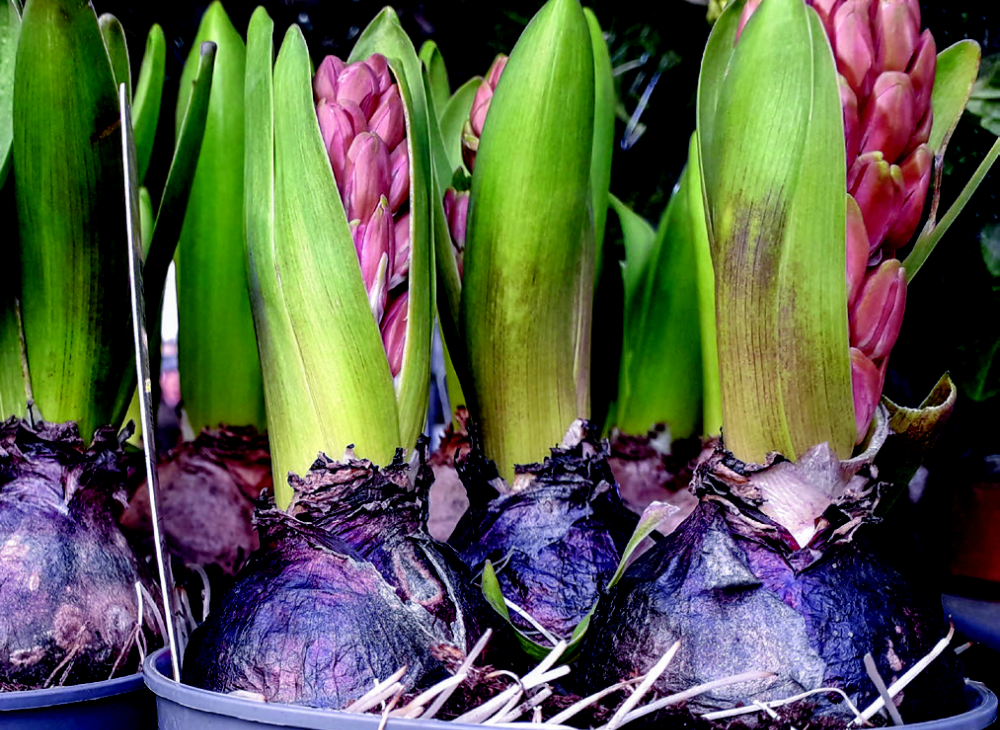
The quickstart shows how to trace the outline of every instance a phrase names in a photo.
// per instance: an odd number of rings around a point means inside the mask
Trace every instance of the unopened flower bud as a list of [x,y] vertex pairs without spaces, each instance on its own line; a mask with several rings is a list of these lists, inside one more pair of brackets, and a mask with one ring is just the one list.
[[930,103],[936,71],[936,61],[937,57],[936,44],[930,30],[925,30],[919,37],[916,53],[908,69],[909,74],[914,90],[914,104],[915,114],[918,119],[930,111]]
[[347,65],[338,77],[337,100],[350,100],[358,104],[366,118],[371,116],[375,109],[379,96],[378,80],[370,67],[364,61]]
[[388,193],[391,183],[389,154],[379,138],[375,135],[365,132],[356,136],[348,151],[345,169],[346,182],[344,193],[348,220],[368,221],[381,197]]
[[368,129],[379,136],[388,149],[393,150],[404,140],[406,130],[404,112],[402,103],[397,86],[393,85],[380,98],[378,104],[369,121]]
[[870,245],[860,208],[852,196],[847,195],[846,246],[846,260],[848,295],[848,308],[852,308],[863,282],[870,254]]
[[919,12],[914,16],[909,0],[878,0],[875,7],[875,22],[876,64],[881,71],[906,71],[917,44],[920,28]]
[[393,261],[392,274],[389,283],[390,290],[395,288],[404,282],[409,273],[411,240],[410,227],[410,214],[408,212],[398,217],[394,224],[394,249],[395,253]]
[[378,93],[383,94],[394,85],[385,56],[381,54],[374,54],[367,59],[366,63],[373,73],[377,82]]
[[888,355],[899,334],[905,307],[906,289],[905,271],[897,259],[887,259],[867,278],[850,316],[850,343],[875,362]]
[[406,339],[406,332],[408,321],[408,291],[404,291],[390,303],[381,326],[383,342],[392,375],[395,379],[401,370]]
[[391,173],[391,179],[389,193],[389,200],[390,210],[394,213],[399,210],[401,205],[408,200],[410,184],[408,151],[405,143],[401,143],[392,151],[389,162]]
[[839,72],[844,76],[859,95],[866,96],[869,88],[868,77],[875,61],[875,52],[870,23],[870,0],[846,0],[834,13],[833,24],[834,30],[833,45]]
[[853,397],[856,421],[856,443],[860,443],[864,439],[880,399],[883,382],[882,373],[869,358],[856,348],[851,347],[850,352]]
[[344,182],[344,170],[347,158],[347,153],[357,133],[350,114],[340,104],[322,98],[317,105],[317,115],[321,133],[339,186]]
[[861,128],[857,97],[847,81],[842,75],[838,75],[838,80],[845,133],[845,146],[847,165],[848,169],[859,153],[861,134]]
[[905,72],[888,71],[879,75],[875,81],[872,93],[865,107],[862,124],[860,149],[862,153],[866,152],[881,151],[887,161],[894,162],[899,159],[908,144],[917,121],[914,115],[914,92],[910,78]]
[[880,152],[871,152],[860,155],[847,174],[848,191],[854,197],[861,209],[873,254],[880,244],[897,214],[902,201],[903,185],[902,173],[899,168],[886,162]]
[[325,58],[317,71],[313,81],[314,94],[317,99],[335,100],[337,98],[338,78],[345,66],[344,62],[335,56],[330,55]]
[[922,216],[933,165],[933,156],[926,144],[922,144],[900,165],[904,186],[903,201],[900,210],[887,235],[884,245],[890,255],[907,244],[914,234]]

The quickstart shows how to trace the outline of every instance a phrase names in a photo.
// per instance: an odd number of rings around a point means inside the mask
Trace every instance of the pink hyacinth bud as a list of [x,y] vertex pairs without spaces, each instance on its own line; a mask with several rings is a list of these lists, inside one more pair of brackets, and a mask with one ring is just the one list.
[[840,0],[812,0],[811,5],[817,12],[827,32],[828,36],[832,36],[832,22],[834,13]]
[[747,0],[742,10],[738,25],[735,39],[737,42],[750,18],[759,6],[762,0]]
[[859,152],[861,136],[861,128],[857,98],[844,76],[838,76],[838,80],[843,114],[843,120],[845,132],[845,145],[847,164],[849,168]]
[[884,247],[890,255],[907,244],[913,236],[922,217],[933,165],[933,156],[926,144],[922,144],[900,165],[904,186],[903,202],[898,215],[885,238]]
[[459,192],[450,187],[446,192],[444,200],[444,209],[448,224],[460,277],[464,272],[464,252],[466,237],[467,221],[470,195],[468,191]]
[[485,79],[480,83],[473,101],[469,118],[463,127],[462,134],[462,149],[463,161],[469,171],[473,170],[478,145],[493,96],[507,62],[507,56],[499,55],[494,61]]
[[322,62],[313,80],[314,93],[316,98],[333,100],[337,98],[338,78],[345,67],[345,63],[335,56],[327,56]]
[[378,80],[372,70],[366,63],[359,62],[350,64],[344,68],[338,78],[337,96],[338,100],[347,100],[355,102],[360,107],[366,118],[370,117],[374,111],[380,95]]
[[410,180],[409,173],[409,158],[406,143],[398,145],[392,152],[389,161],[391,179],[389,193],[389,200],[390,208],[394,214],[409,197]]
[[389,283],[389,290],[394,289],[406,280],[410,265],[410,247],[411,243],[410,224],[410,214],[406,213],[394,221],[394,236],[395,254],[393,259],[392,274]]
[[898,336],[901,327],[906,295],[906,284],[905,271],[897,259],[887,259],[866,279],[850,317],[850,343],[875,362],[887,357]]
[[860,443],[864,439],[880,399],[883,382],[883,372],[866,356],[859,349],[851,347],[850,352],[853,397],[856,420],[856,443]]
[[859,95],[867,96],[869,86],[867,78],[875,62],[875,52],[870,23],[870,0],[847,0],[834,12],[833,25],[834,31],[833,46],[839,72],[844,76]]
[[408,291],[404,291],[389,304],[381,328],[383,342],[389,363],[391,375],[395,378],[401,370],[406,339],[406,332],[408,321]]
[[376,321],[380,321],[385,308],[390,279],[392,274],[390,267],[395,257],[394,224],[387,208],[387,202],[383,195],[373,214],[366,223],[358,224],[352,231],[364,282],[371,308]]
[[404,140],[406,131],[403,106],[397,86],[393,85],[380,98],[377,106],[368,123],[369,131],[378,135],[389,150],[395,149]]
[[899,159],[908,144],[917,121],[914,115],[914,92],[910,78],[905,72],[888,71],[879,75],[875,81],[871,96],[866,104],[861,125],[861,138],[860,149],[862,153],[880,151],[886,160],[893,162]]
[[870,254],[870,243],[867,235],[861,210],[854,198],[848,195],[847,202],[846,239],[847,243],[846,252],[846,261],[848,292],[848,308],[852,307],[860,291],[865,275]]
[[348,151],[345,172],[346,181],[343,192],[348,221],[358,220],[363,222],[372,216],[381,197],[389,192],[391,182],[389,154],[381,140],[375,135],[365,132],[356,136]]
[[860,156],[847,174],[848,191],[854,197],[861,209],[869,239],[873,248],[872,255],[881,243],[896,215],[902,202],[903,186],[902,174],[899,168],[886,162],[880,152],[870,152]]
[[875,23],[876,64],[882,71],[906,71],[917,44],[920,29],[919,8],[915,17],[909,0],[878,0],[875,6]]
[[345,178],[343,174],[347,159],[347,152],[358,131],[355,126],[351,115],[340,105],[327,99],[321,99],[317,106],[317,116],[321,132],[338,185],[343,184]]
[[374,54],[367,59],[366,63],[373,73],[377,81],[378,93],[383,94],[387,91],[394,85],[392,79],[386,58],[381,54]]
[[930,113],[930,103],[936,71],[936,62],[937,54],[935,41],[930,31],[926,30],[920,35],[915,55],[907,71],[914,89],[914,106],[917,117],[921,118],[926,113]]

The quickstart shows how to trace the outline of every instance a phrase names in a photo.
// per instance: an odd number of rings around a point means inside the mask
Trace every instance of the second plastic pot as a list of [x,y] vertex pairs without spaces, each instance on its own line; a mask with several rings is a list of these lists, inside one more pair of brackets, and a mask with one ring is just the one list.
[[0,693],[0,730],[151,730],[157,726],[156,709],[153,694],[145,687],[142,674],[136,674],[94,683],[45,689]]

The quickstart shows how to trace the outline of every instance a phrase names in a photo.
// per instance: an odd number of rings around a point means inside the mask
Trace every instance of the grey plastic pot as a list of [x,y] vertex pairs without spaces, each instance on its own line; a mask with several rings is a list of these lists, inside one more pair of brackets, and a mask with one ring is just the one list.
[[[280,727],[307,730],[377,730],[381,720],[377,715],[362,715],[277,704],[269,704],[230,696],[176,683],[169,677],[170,657],[167,649],[162,649],[147,657],[144,669],[145,683],[156,696],[160,730],[261,730],[268,727]],[[998,701],[996,695],[980,683],[967,680],[966,693],[970,710],[960,715],[936,721],[906,725],[910,730],[985,730],[997,719]],[[412,720],[392,719],[387,726],[390,730],[483,730],[483,726],[449,723],[433,720]]]
[[0,730],[151,730],[157,726],[154,696],[145,688],[142,673],[88,684],[46,689],[0,693]]

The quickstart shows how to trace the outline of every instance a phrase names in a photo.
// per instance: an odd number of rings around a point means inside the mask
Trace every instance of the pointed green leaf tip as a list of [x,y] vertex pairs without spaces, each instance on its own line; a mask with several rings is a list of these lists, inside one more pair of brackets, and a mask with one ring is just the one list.
[[210,40],[218,45],[205,131],[176,256],[178,297],[178,360],[185,410],[194,433],[223,424],[265,426],[263,385],[247,285],[243,225],[245,44],[218,1],[211,3],[204,15],[181,78],[176,114],[178,131],[189,105],[202,44]]
[[43,417],[50,421],[76,420],[86,441],[97,427],[119,421],[128,404],[126,397],[116,404],[117,389],[131,367],[132,343],[128,296],[121,143],[117,94],[111,64],[92,6],[72,0],[32,0],[23,16],[14,78],[13,169],[15,175],[22,272],[22,314],[34,398]]
[[733,48],[741,2],[734,3],[718,21],[706,50],[699,87],[698,113],[699,145],[716,286],[717,332],[725,445],[744,461],[761,463],[773,449],[791,458],[813,445],[827,441],[840,457],[848,457],[855,441],[849,359],[845,270],[845,175],[842,118],[834,62],[818,16],[800,0],[764,0]]
[[253,14],[248,32],[246,79],[245,215],[251,298],[262,365],[277,503],[285,507],[292,495],[285,478],[289,472],[304,474],[320,450],[338,458],[351,443],[359,455],[382,465],[390,462],[400,437],[393,385],[377,325],[371,315],[352,238],[321,137],[314,107],[308,51],[300,30],[293,26],[288,32],[272,71],[272,22],[262,8]]
[[594,257],[590,185],[590,168],[593,144],[594,68],[590,31],[577,0],[550,0],[527,26],[512,53],[492,101],[478,151],[471,194],[460,318],[471,376],[466,395],[482,429],[485,449],[505,477],[512,478],[514,464],[541,461],[575,417],[586,416],[589,405],[589,346]]
[[165,74],[166,49],[164,32],[158,24],[153,24],[147,36],[146,47],[141,64],[132,107],[133,111],[133,123],[137,151],[138,179],[142,185],[149,166],[160,112]]

